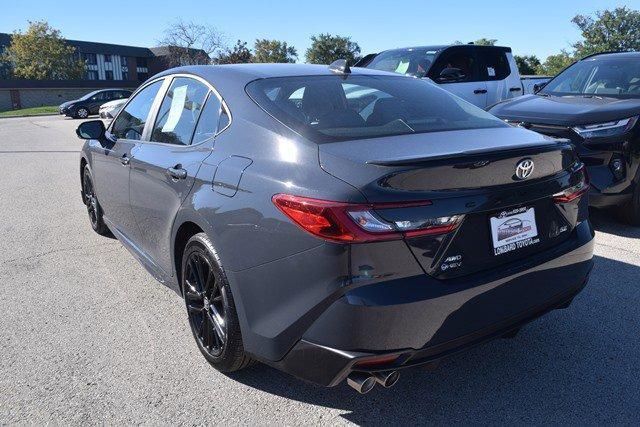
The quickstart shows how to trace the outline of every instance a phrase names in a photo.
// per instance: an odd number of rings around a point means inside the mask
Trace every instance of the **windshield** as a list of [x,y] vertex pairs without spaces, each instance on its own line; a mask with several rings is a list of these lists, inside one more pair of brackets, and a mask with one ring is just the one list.
[[499,119],[426,81],[402,76],[365,76],[361,75],[337,76],[309,76],[261,79],[250,83],[247,87],[247,92],[257,104],[277,119],[301,134],[318,143],[406,134],[508,126]]
[[572,95],[577,96],[601,96],[623,98],[640,98],[640,60],[635,58],[618,59],[596,59],[580,61],[570,67],[547,84],[540,93],[549,95],[562,96]]
[[385,51],[377,55],[366,67],[383,71],[394,72],[417,77],[425,77],[436,55],[437,51],[431,48],[409,48],[407,49],[400,49]]
[[80,100],[87,100],[96,94],[100,92],[101,92],[101,90],[97,90],[92,92],[91,92],[81,97]]

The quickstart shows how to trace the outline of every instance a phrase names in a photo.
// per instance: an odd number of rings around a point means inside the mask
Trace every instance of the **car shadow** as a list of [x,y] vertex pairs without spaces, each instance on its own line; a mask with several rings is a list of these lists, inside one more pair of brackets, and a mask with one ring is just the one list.
[[592,209],[590,212],[590,218],[595,230],[622,237],[635,238],[640,238],[640,226],[632,226],[625,223],[616,216],[614,211],[602,209]]
[[511,423],[627,423],[640,420],[640,378],[637,374],[637,363],[640,359],[640,310],[636,309],[640,296],[640,267],[603,257],[595,257],[595,265],[590,282],[569,308],[555,311],[528,325],[513,339],[496,340],[444,361],[434,373],[416,369],[402,372],[399,382],[391,390],[377,386],[369,395],[361,396],[344,384],[331,389],[318,387],[298,380],[262,364],[228,375],[233,379],[251,387],[292,400],[336,409],[344,419],[357,424],[446,423],[500,424]]

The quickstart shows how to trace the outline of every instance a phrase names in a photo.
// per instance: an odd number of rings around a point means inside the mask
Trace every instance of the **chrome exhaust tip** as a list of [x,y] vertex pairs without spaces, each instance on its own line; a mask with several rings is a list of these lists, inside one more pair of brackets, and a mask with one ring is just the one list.
[[386,372],[377,372],[373,374],[375,381],[379,384],[386,388],[389,388],[396,384],[398,380],[400,375],[398,371],[388,371]]
[[376,383],[376,379],[372,375],[356,372],[352,372],[347,378],[347,384],[361,394],[365,394],[372,390]]

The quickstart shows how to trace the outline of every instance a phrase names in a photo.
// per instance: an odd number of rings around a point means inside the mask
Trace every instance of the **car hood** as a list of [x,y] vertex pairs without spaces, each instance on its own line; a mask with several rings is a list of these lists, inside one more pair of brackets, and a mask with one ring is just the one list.
[[62,103],[59,107],[61,108],[68,107],[73,104],[79,101],[79,99],[75,99],[77,100],[73,100]]
[[101,109],[107,108],[111,108],[119,106],[125,103],[127,100],[125,97],[124,99],[120,99],[111,101],[105,103],[100,106]]
[[622,99],[603,97],[563,96],[563,97],[532,95],[527,95],[495,105],[488,111],[503,119],[536,123],[568,126],[595,123],[625,118],[640,114],[640,99]]

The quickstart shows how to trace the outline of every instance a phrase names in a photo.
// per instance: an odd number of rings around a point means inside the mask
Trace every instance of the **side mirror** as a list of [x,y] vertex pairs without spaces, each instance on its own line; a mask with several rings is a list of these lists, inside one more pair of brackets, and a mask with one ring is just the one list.
[[82,139],[100,139],[104,137],[105,133],[105,126],[101,120],[92,120],[81,123],[76,130],[77,136]]
[[462,70],[458,68],[449,67],[443,69],[440,74],[437,80],[440,82],[453,82],[462,80],[467,77],[462,71]]
[[533,92],[534,94],[538,92],[545,87],[548,82],[543,82],[545,83],[538,83],[534,84],[533,88]]

